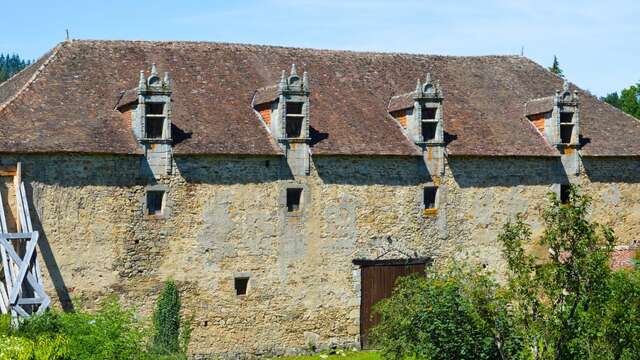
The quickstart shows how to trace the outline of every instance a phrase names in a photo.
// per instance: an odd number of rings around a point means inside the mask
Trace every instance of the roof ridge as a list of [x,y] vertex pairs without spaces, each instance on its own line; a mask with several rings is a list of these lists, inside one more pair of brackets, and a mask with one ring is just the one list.
[[356,50],[342,49],[320,48],[282,45],[259,44],[217,41],[200,41],[178,40],[116,40],[94,39],[71,39],[71,43],[85,44],[96,43],[113,44],[122,43],[158,45],[166,44],[189,45],[208,45],[231,46],[237,46],[251,48],[278,49],[293,50],[314,51],[336,53],[364,54],[373,55],[406,56],[428,56],[446,58],[493,58],[516,59],[527,58],[520,55],[514,54],[497,54],[475,55],[456,55],[434,54],[415,52],[400,52],[376,50]]
[[[0,103],[0,113],[11,104],[15,100],[29,88],[29,87],[44,70],[49,63],[53,60],[60,50],[66,43],[66,41],[60,43],[53,49],[51,53],[48,57],[22,86],[16,91],[14,95],[9,97],[4,103]],[[14,76],[30,68],[26,67],[16,74]],[[34,62],[32,66],[36,66],[34,65],[38,62]]]

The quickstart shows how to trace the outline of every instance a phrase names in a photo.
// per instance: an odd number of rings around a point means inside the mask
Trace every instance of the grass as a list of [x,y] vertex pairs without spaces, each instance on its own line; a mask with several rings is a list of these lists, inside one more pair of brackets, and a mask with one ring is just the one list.
[[278,358],[278,360],[382,360],[380,353],[373,351],[345,351],[339,350],[334,354],[330,354],[323,352],[311,355],[304,355]]

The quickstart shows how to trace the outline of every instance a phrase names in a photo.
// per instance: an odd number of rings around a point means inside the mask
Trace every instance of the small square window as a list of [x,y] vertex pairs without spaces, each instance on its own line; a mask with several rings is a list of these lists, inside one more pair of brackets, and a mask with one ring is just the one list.
[[236,295],[246,295],[247,293],[248,284],[249,280],[249,277],[235,277],[234,280],[234,285],[236,293]]
[[164,122],[164,117],[146,117],[146,124],[145,128],[146,132],[146,138],[153,139],[163,138]]
[[436,139],[437,122],[428,122],[424,121],[426,122],[422,122],[422,133],[423,141],[430,141]]
[[302,115],[303,103],[301,102],[287,102],[286,105],[286,114],[289,115]]
[[164,109],[164,103],[146,103],[146,114],[149,115],[163,115]]
[[570,201],[570,185],[568,184],[561,184],[560,187],[560,200],[561,204],[568,204]]
[[163,214],[165,198],[165,191],[159,190],[149,190],[146,194],[146,209],[148,215],[159,216]]
[[427,107],[423,107],[421,117],[422,115],[422,120],[436,120],[436,116],[437,108]]
[[298,212],[301,208],[302,194],[303,188],[288,188],[286,192],[287,212]]
[[571,143],[573,130],[573,125],[571,124],[561,124],[560,127],[560,131],[561,143],[566,144],[567,144]]
[[424,209],[436,209],[436,202],[438,187],[432,186],[428,186],[430,187],[425,187],[424,190],[423,199]]
[[298,138],[301,136],[302,130],[302,126],[303,118],[299,117],[287,116],[286,119],[286,134],[287,138]]
[[571,112],[561,112],[560,115],[560,122],[563,123],[572,123],[573,119],[573,113]]

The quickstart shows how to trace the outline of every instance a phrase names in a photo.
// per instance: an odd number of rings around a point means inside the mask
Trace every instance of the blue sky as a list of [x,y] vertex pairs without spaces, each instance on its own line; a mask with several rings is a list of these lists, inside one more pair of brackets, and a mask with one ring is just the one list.
[[640,1],[563,1],[495,0],[473,1],[440,0],[436,1],[398,0],[394,1],[370,0],[330,0],[198,1],[194,0],[118,1],[83,0],[15,1],[3,0],[10,4],[4,4],[0,24],[0,52],[18,53],[29,58],[37,58],[64,38],[64,29],[69,28],[72,38],[85,39],[186,40],[233,42],[321,48],[458,55],[518,54],[523,46],[525,56],[548,67],[556,53],[568,79],[600,96],[640,81]]

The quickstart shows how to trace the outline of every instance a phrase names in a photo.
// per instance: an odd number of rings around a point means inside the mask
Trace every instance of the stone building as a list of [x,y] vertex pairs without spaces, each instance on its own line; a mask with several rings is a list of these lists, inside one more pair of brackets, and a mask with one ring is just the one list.
[[578,184],[594,198],[592,218],[613,227],[622,245],[632,246],[640,227],[640,123],[522,56],[461,57],[339,51],[195,42],[74,41],[61,43],[31,66],[0,86],[0,168],[2,197],[11,216],[11,170],[20,162],[35,228],[40,231],[39,255],[46,287],[56,306],[71,310],[78,299],[88,307],[113,294],[148,315],[164,279],[175,278],[182,293],[185,314],[196,317],[190,350],[196,355],[280,354],[315,346],[357,346],[366,340],[370,306],[399,274],[421,270],[444,259],[470,259],[500,272],[503,266],[496,237],[503,223],[520,211],[538,235],[542,229],[540,213],[551,191],[564,197],[567,184]]

